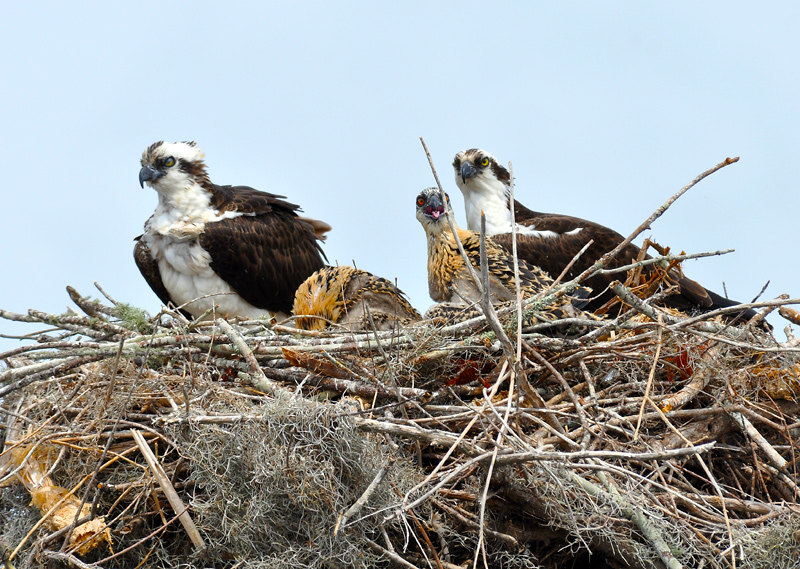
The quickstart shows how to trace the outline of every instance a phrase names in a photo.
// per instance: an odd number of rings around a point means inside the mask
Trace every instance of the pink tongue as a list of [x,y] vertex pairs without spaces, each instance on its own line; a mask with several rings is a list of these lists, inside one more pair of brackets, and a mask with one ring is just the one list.
[[439,215],[440,217],[440,213],[438,210],[434,210],[433,212],[432,210],[432,215],[434,219],[438,219]]

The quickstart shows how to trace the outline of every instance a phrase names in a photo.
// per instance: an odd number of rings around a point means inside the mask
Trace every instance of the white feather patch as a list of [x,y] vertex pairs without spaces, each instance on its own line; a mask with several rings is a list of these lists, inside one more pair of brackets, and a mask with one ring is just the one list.
[[468,229],[475,231],[480,231],[482,211],[486,218],[486,231],[488,236],[511,232],[511,214],[508,208],[503,184],[496,179],[490,180],[483,177],[479,177],[469,180],[467,184],[462,184],[460,176],[456,179],[464,197]]
[[[205,228],[206,224],[237,217],[244,214],[237,212],[225,212],[221,214],[210,206],[210,194],[193,181],[182,188],[170,187],[168,192],[159,191],[159,206],[146,224],[143,239],[158,264],[162,281],[174,302],[179,305],[190,303],[183,308],[196,317],[218,304],[216,316],[235,316],[255,318],[271,314],[266,310],[255,307],[234,292],[232,288],[211,269],[211,256],[196,241]],[[207,295],[213,296],[196,300]]]
[[222,316],[227,317],[234,316],[250,318],[257,318],[271,314],[266,310],[255,307],[236,294],[230,286],[213,272],[210,268],[201,275],[182,272],[166,261],[159,261],[159,268],[163,283],[169,292],[171,297],[176,304],[183,305],[184,310],[197,317],[214,308],[216,317]]
[[531,237],[543,238],[547,239],[559,237],[559,234],[552,231],[548,230],[541,231],[529,226],[521,226],[517,225],[517,230],[520,235],[533,236]]
[[[464,197],[468,229],[480,232],[481,218],[482,211],[486,218],[486,235],[508,234],[512,231],[511,212],[508,206],[508,199],[505,192],[506,188],[503,183],[487,173],[483,173],[464,184],[460,176],[456,176],[457,184],[461,190]],[[576,236],[584,228],[576,228],[562,234],[549,230],[539,230],[532,226],[525,226],[517,225],[517,232],[521,235],[547,239],[556,238],[562,235]]]
[[157,155],[166,157],[171,156],[177,159],[182,159],[191,162],[197,162],[204,159],[205,155],[199,146],[188,144],[184,142],[167,143],[165,142],[159,146],[156,151]]

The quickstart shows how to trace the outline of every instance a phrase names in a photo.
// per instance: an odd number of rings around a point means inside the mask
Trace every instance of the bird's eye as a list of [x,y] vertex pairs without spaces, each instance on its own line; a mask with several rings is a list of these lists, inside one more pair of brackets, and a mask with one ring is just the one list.
[[165,167],[171,167],[175,164],[175,160],[173,156],[172,158],[171,156],[167,158],[164,164]]
[[417,203],[420,207],[421,206],[425,204],[425,199],[422,197],[418,197],[417,199]]
[[485,167],[489,165],[489,159],[486,157],[485,157],[480,161],[480,165],[483,167]]

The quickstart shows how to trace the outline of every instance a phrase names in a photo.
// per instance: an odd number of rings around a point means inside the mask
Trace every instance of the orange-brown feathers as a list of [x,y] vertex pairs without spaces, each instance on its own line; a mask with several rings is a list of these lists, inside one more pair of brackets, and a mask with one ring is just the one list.
[[405,323],[420,319],[420,315],[410,304],[403,293],[388,280],[365,271],[348,266],[324,267],[316,272],[303,283],[296,292],[293,313],[296,317],[295,324],[298,328],[310,330],[323,330],[332,323],[351,329],[372,329],[372,324],[379,330],[393,329],[398,323]]

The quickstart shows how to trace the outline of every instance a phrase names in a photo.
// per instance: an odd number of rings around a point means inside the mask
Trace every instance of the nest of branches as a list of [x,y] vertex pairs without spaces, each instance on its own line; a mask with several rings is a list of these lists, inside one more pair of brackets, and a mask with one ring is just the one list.
[[[756,325],[730,325],[713,314],[692,318],[652,306],[620,283],[615,289],[628,305],[617,318],[579,322],[579,337],[552,337],[551,322],[523,328],[513,312],[447,325],[426,321],[391,332],[306,332],[264,321],[190,323],[174,312],[151,318],[125,305],[88,300],[70,288],[70,295],[85,315],[0,312],[3,318],[46,324],[51,329],[30,336],[38,342],[0,354],[0,414],[5,445],[0,460],[0,546],[7,567],[418,567],[790,567],[800,555],[797,454],[800,431],[800,342],[789,335],[782,343]],[[798,300],[765,301],[762,313]]]

